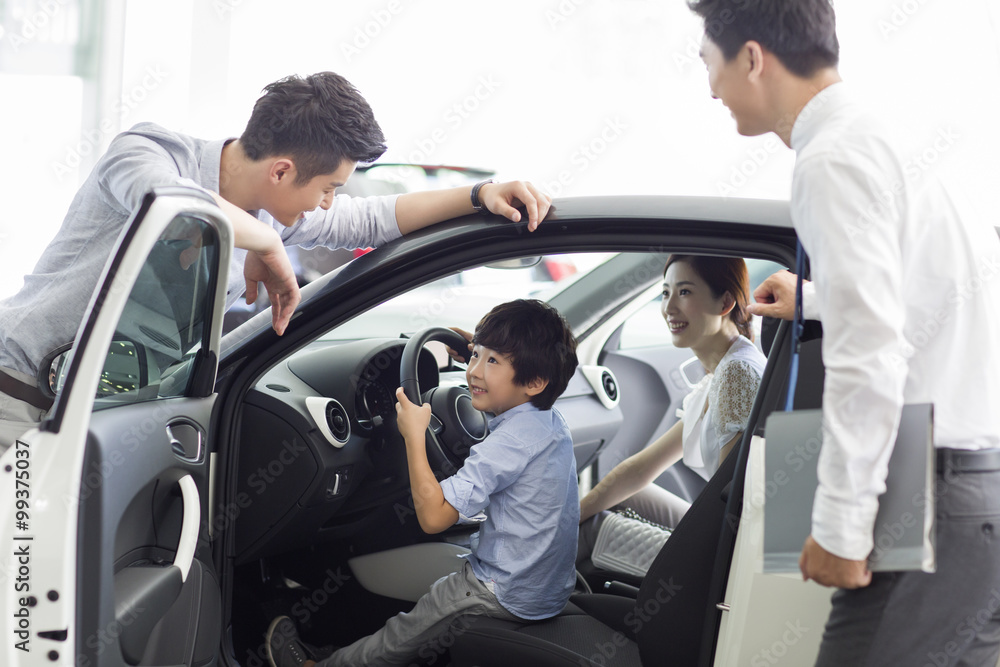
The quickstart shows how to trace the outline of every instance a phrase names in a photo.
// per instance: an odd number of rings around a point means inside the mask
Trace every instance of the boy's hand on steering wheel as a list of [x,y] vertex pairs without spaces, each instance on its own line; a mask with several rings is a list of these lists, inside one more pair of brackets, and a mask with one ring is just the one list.
[[403,388],[399,387],[396,391],[397,401],[396,405],[397,419],[397,426],[401,434],[407,442],[418,442],[422,444],[430,422],[431,412],[430,404],[416,405],[407,398]]
[[[473,347],[472,344],[473,334],[458,327],[450,327],[451,330],[464,337],[468,342],[468,350],[470,353]],[[451,348],[446,346],[446,350],[449,356],[454,360],[462,363],[466,363],[466,358],[457,351]]]

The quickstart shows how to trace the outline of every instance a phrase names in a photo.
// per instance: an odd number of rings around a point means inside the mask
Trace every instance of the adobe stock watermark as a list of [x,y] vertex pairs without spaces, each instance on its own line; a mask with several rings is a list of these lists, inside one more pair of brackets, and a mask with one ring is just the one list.
[[80,141],[67,147],[64,159],[51,165],[55,174],[61,181],[66,175],[73,174],[82,163],[82,159],[98,152],[104,139],[113,136],[132,112],[142,105],[152,92],[159,88],[170,74],[157,65],[147,66],[140,81],[128,89],[124,91],[120,99],[112,105],[112,115],[102,119],[95,128],[83,132]]
[[674,63],[680,73],[690,66],[701,62],[701,38],[706,36],[717,42],[724,31],[735,22],[738,12],[744,10],[747,0],[734,0],[735,12],[731,9],[724,9],[718,16],[703,24],[703,29],[700,33],[689,35],[682,50],[674,53]]
[[390,0],[384,8],[371,11],[368,19],[361,25],[355,26],[352,37],[349,41],[341,41],[340,50],[347,63],[351,63],[354,58],[358,56],[373,43],[403,10],[403,3],[399,0]]
[[[411,492],[405,502],[396,502],[393,507],[396,517],[401,525],[405,524],[410,517],[418,517],[419,509],[426,500],[435,501],[441,498],[441,487],[437,481],[428,481],[417,487],[411,485]],[[449,461],[445,461],[442,465],[442,472],[448,475],[454,474],[459,469]],[[465,517],[471,523],[479,523],[478,519],[474,517]]]
[[786,621],[784,630],[779,638],[774,641],[771,645],[760,650],[752,657],[750,663],[751,667],[767,667],[779,664],[788,653],[789,649],[799,643],[800,639],[811,629],[803,626],[800,620],[793,621]]
[[550,8],[545,11],[544,15],[551,29],[554,30],[574,16],[579,8],[590,0],[560,0],[554,8]]
[[939,128],[934,139],[931,144],[918,153],[913,155],[903,163],[904,177],[908,180],[918,180],[961,138],[951,126],[943,128]]
[[356,392],[362,385],[367,385],[379,379],[383,372],[390,368],[399,368],[402,353],[402,349],[394,346],[380,351],[366,364],[361,374],[356,373],[351,375],[349,379],[349,385],[352,392]]
[[[615,282],[614,291],[616,295],[624,295],[643,290],[654,280],[659,280],[663,277],[666,260],[669,254],[669,249],[664,246],[648,247],[645,252],[649,254],[641,263]],[[594,312],[603,312],[603,307],[594,308]]]
[[434,298],[422,301],[419,307],[410,317],[408,331],[417,331],[438,324],[446,313],[449,305],[453,303],[462,296],[463,291],[460,287],[452,286],[445,286]]
[[954,315],[996,279],[1000,272],[1000,265],[994,257],[987,257],[980,262],[965,280],[954,286],[946,296],[946,302],[913,328],[899,345],[899,349],[888,353],[883,352],[879,355],[889,365],[895,368],[908,363],[908,359],[919,350],[926,348],[937,336]]
[[227,14],[230,14],[243,4],[246,0],[213,0],[212,6],[215,11],[217,16],[221,19],[225,18]]
[[243,511],[249,508],[257,498],[261,497],[274,482],[283,475],[288,468],[293,465],[304,452],[309,448],[294,437],[291,441],[284,440],[281,447],[267,463],[259,466],[247,475],[244,486],[253,491],[254,496],[241,487],[227,504],[219,506],[212,518],[209,527],[212,536],[227,530],[239,518]]
[[[330,568],[325,571],[324,581],[318,586],[312,589],[308,589],[289,609],[287,615],[294,619],[300,627],[308,624],[313,615],[319,611],[352,580],[352,576],[343,572],[342,566],[338,566],[335,570]],[[253,650],[248,650],[243,664],[247,667],[266,667],[269,663],[266,643],[261,643]],[[292,637],[276,635],[276,642],[279,646]]]
[[747,149],[745,158],[732,168],[728,180],[717,180],[716,187],[720,196],[727,197],[732,196],[740,189],[747,185],[764,166],[771,157],[786,147],[781,140],[774,133],[769,133],[760,145]]
[[676,68],[679,73],[685,73],[690,67],[703,64],[701,56],[701,31],[688,35],[681,49],[674,52],[673,57],[673,61]]
[[939,651],[932,651],[927,653],[928,662],[924,663],[923,667],[945,667],[956,664],[955,658],[962,656],[983,630],[994,623],[994,619],[1000,609],[1000,589],[994,588],[989,592],[990,597],[985,604],[974,614],[969,614],[956,625],[955,633],[962,641],[951,640],[944,644]]
[[854,243],[895,208],[898,198],[904,194],[907,185],[915,185],[962,137],[951,126],[938,129],[933,140],[927,147],[905,160],[902,165],[902,180],[897,180],[890,186],[878,192],[858,216],[853,225],[847,227],[847,235]]
[[[94,650],[96,656],[100,656],[109,649],[117,649],[120,642],[121,637],[131,625],[147,611],[146,607],[136,606],[128,608],[127,613],[122,616],[121,621],[117,618],[87,637],[85,641],[86,646]],[[78,655],[74,667],[89,667],[93,664],[87,657]]]
[[930,0],[902,0],[904,1],[894,3],[888,15],[878,20],[877,26],[884,40],[887,40],[905,26]]
[[[660,613],[661,609],[683,590],[683,586],[675,583],[671,576],[668,580],[658,579],[656,589],[641,605],[637,604],[634,610],[627,613],[622,619],[625,626],[634,634],[638,634],[645,625],[651,621]],[[594,643],[594,651],[589,657],[589,662],[580,662],[586,665],[615,665],[618,651],[629,644],[630,640],[624,633],[616,631],[608,641]]]
[[[784,467],[772,468],[760,488],[755,485],[753,490],[749,495],[744,497],[739,521],[748,521],[758,513],[765,510],[766,502],[774,498],[792,480],[792,476],[809,466],[814,466],[822,447],[823,435],[823,425],[817,431],[803,442],[797,443],[783,458]],[[726,520],[732,530],[737,528],[737,516],[727,513]],[[825,416],[824,421],[828,428],[834,428],[830,423],[830,418]]]
[[442,115],[443,124],[435,127],[423,137],[415,141],[415,148],[407,156],[408,161],[416,164],[427,163],[440,146],[447,142],[452,133],[456,131],[481,108],[484,103],[491,98],[502,85],[493,74],[480,76],[474,87],[469,93],[452,104]]
[[[798,113],[781,115],[775,126],[776,133],[770,133],[757,145],[747,149],[744,158],[730,170],[729,179],[717,181],[716,186],[720,196],[727,197],[734,195],[739,190],[749,184],[765,165],[772,156],[786,148],[785,144],[779,139],[779,134],[790,132],[797,122],[806,120],[818,113],[829,103],[830,98],[825,96],[814,100]],[[819,93],[818,89],[813,92]]]
[[594,136],[582,143],[578,147],[572,154],[569,161],[572,168],[567,168],[559,170],[555,178],[551,180],[542,182],[543,187],[552,197],[559,197],[567,186],[572,184],[578,176],[588,170],[592,164],[608,151],[609,147],[619,140],[629,127],[620,117],[606,118],[603,126]]
[[7,30],[0,25],[0,39],[7,39],[16,53],[25,45],[36,38],[45,31],[70,0],[44,0],[35,4],[38,9],[22,19],[19,29],[14,31]]
[[427,667],[435,665],[438,661],[446,656],[457,640],[484,617],[472,614],[464,614],[455,619],[451,624],[446,632],[421,646],[417,653],[420,663],[411,663],[410,667]]
[[153,412],[134,424],[119,437],[120,447],[109,451],[99,462],[92,461],[89,469],[84,471],[79,491],[77,495],[66,494],[62,497],[67,508],[75,509],[108,481],[126,462],[131,455],[135,453],[158,432],[161,438],[165,436],[164,425],[172,414],[168,406],[158,403]]
[[912,511],[904,511],[890,520],[885,519],[873,526],[873,548],[867,559],[871,565],[883,560],[887,555],[891,555],[896,546],[914,529],[923,530],[922,518],[926,513],[928,504],[942,499],[949,493],[950,487],[958,481],[958,474],[950,468],[944,468],[935,477],[933,487],[914,494],[910,501]]

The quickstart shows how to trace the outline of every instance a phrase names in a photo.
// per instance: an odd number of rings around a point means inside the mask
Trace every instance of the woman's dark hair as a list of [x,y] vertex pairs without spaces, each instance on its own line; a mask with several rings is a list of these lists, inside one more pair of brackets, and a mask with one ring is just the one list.
[[673,254],[668,257],[663,273],[675,262],[685,262],[708,284],[714,298],[721,298],[727,291],[733,296],[735,304],[728,316],[736,326],[740,334],[752,341],[754,337],[751,314],[746,310],[750,300],[749,288],[749,276],[745,261],[740,258],[734,258],[700,255],[679,255]]
[[823,67],[835,67],[839,60],[839,43],[836,33],[835,13],[830,0],[689,0],[688,7],[703,19],[706,36],[719,47],[727,61],[734,58],[747,41],[754,40],[773,53],[790,72],[807,78]]
[[321,72],[302,78],[294,74],[264,87],[264,95],[258,99],[240,142],[248,157],[255,162],[276,155],[290,155],[296,164],[296,184],[306,183],[316,176],[335,172],[346,159],[352,162],[372,162],[387,150],[384,136],[369,105],[356,88],[343,77],[332,72]]
[[549,381],[546,388],[530,400],[533,405],[542,410],[550,409],[556,400],[565,390],[577,367],[576,341],[567,322],[556,309],[541,301],[521,299],[498,305],[482,318],[476,327],[473,343],[484,346],[509,357],[515,373],[513,382],[522,387],[536,378]]

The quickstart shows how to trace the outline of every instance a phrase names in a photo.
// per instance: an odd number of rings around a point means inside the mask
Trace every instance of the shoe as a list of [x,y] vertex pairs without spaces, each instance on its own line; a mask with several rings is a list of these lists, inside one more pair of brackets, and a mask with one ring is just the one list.
[[303,667],[307,660],[317,659],[309,653],[299,638],[294,622],[288,616],[279,616],[272,621],[266,634],[267,655],[271,667]]
[[338,650],[338,647],[333,645],[327,645],[320,647],[315,646],[305,641],[300,639],[299,643],[306,649],[306,653],[309,659],[319,662],[329,657]]

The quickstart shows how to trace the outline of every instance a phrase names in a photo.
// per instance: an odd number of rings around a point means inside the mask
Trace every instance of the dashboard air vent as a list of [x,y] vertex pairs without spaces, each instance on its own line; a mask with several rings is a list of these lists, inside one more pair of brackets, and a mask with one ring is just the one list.
[[346,441],[350,435],[349,419],[343,407],[337,401],[331,401],[326,408],[326,418],[328,427],[335,438],[339,441]]
[[618,389],[616,381],[609,371],[605,370],[602,374],[601,382],[605,392],[611,401],[616,401],[618,398]]

